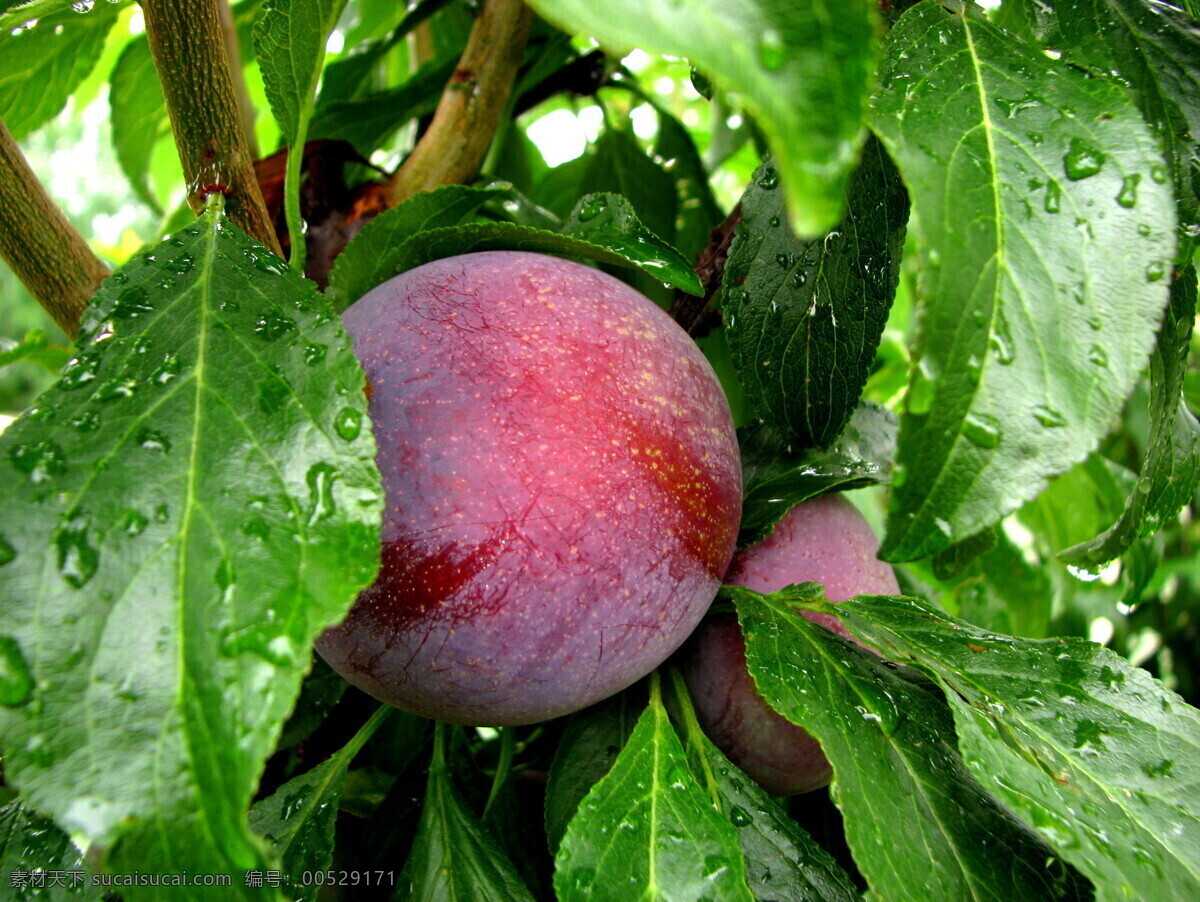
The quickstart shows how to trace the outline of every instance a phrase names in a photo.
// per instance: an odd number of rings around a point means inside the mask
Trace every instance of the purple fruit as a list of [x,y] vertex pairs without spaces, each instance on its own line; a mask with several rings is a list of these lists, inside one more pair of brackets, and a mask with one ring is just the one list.
[[651,671],[685,641],[713,599],[733,553],[741,506],[740,467],[730,409],[714,373],[693,342],[666,314],[641,294],[600,271],[558,258],[519,252],[484,252],[443,259],[418,267],[379,286],[347,310],[343,318],[368,379],[379,466],[387,497],[380,576],[357,600],[346,621],[320,637],[318,650],[345,678],[382,701],[432,718],[474,725],[531,723],[569,713],[615,693]]
[[[831,769],[817,741],[799,726],[794,725],[770,708],[758,693],[747,670],[743,637],[733,614],[706,619],[689,642],[682,656],[682,669],[702,728],[730,760],[775,796],[793,795],[819,788],[830,782]],[[822,583],[829,601],[842,601],[859,594],[898,594],[899,587],[891,567],[877,559],[878,540],[861,514],[843,496],[831,495],[805,502],[791,509],[765,539],[737,554],[725,582],[765,593],[777,591],[789,585],[809,581]],[[845,635],[841,622],[829,615],[804,613],[806,617]]]

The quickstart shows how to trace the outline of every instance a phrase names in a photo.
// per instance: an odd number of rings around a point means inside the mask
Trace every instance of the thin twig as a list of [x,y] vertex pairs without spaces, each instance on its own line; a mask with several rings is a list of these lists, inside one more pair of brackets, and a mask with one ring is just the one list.
[[521,0],[485,0],[478,14],[458,65],[443,94],[431,124],[412,152],[389,182],[389,203],[394,205],[418,192],[446,184],[465,183],[474,177],[484,159],[512,88],[522,57],[533,14]]
[[227,196],[226,212],[232,222],[280,256],[281,248],[269,218],[253,170],[251,153],[244,133],[219,18],[218,0],[141,0],[147,36],[163,90],[193,209],[200,212],[206,196],[216,190]]
[[256,109],[251,99],[244,75],[240,48],[231,6],[229,0],[220,0],[218,8],[221,28],[229,64],[230,72],[248,150],[252,159],[257,160],[260,155],[255,130]]
[[109,273],[107,266],[93,253],[87,243],[44,189],[5,125],[0,120],[0,254],[24,285],[69,337],[74,338],[78,330],[83,310],[101,282]]
[[742,208],[739,202],[726,219],[711,231],[709,244],[699,254],[695,269],[704,289],[703,295],[697,297],[678,290],[669,311],[670,316],[693,337],[702,337],[710,332],[719,321],[714,318],[715,302],[723,280],[726,261],[736,228],[742,220]]

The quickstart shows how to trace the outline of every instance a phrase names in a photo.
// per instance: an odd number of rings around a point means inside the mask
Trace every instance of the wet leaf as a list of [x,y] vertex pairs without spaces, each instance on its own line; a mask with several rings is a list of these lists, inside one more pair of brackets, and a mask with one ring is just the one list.
[[554,886],[560,902],[648,899],[696,902],[703,899],[752,900],[746,885],[742,857],[732,823],[718,811],[689,770],[684,751],[657,692],[653,691],[651,700],[607,775],[592,787],[568,826],[556,856]]
[[[0,118],[16,139],[21,139],[56,116],[71,95],[89,75],[101,56],[106,39],[121,10],[115,3],[97,3],[84,14],[76,13],[68,2],[33,4],[4,14],[5,27],[0,30]],[[26,28],[24,22],[37,21],[33,27]]]
[[131,40],[121,53],[111,75],[109,98],[111,109],[112,140],[121,169],[139,197],[157,214],[162,215],[161,205],[150,184],[153,154],[158,141],[170,134],[170,124],[164,97],[147,40],[144,35]]
[[642,696],[632,688],[598,704],[572,715],[557,745],[546,788],[545,825],[547,840],[551,853],[556,852],[569,823],[580,803],[595,784],[608,773],[632,731],[638,716]]
[[1171,283],[1171,300],[1150,365],[1150,430],[1149,445],[1141,474],[1119,520],[1102,534],[1087,542],[1067,549],[1060,555],[1065,562],[1094,571],[1126,552],[1138,538],[1153,534],[1191,502],[1200,483],[1200,425],[1185,403],[1182,391],[1187,369],[1187,358],[1196,311],[1196,271],[1190,265]]
[[1200,26],[1170,3],[1139,0],[1086,0],[1082,2],[1046,2],[1034,7],[1042,29],[1051,32],[1065,59],[1117,79],[1128,86],[1140,110],[1160,138],[1175,190],[1180,229],[1180,245],[1176,259],[1182,267],[1191,259],[1200,218],[1200,200],[1194,180],[1200,152]]
[[435,741],[435,754],[427,782],[426,795],[417,834],[403,871],[398,879],[395,898],[427,902],[532,902],[532,897],[516,870],[487,829],[465,803],[454,785],[442,754],[439,739]]
[[744,495],[739,546],[751,545],[766,536],[787,511],[799,503],[826,493],[887,482],[895,447],[896,420],[889,410],[864,402],[856,411],[839,439],[827,450],[812,449],[796,454],[786,434],[759,421],[738,431],[743,469]]
[[842,217],[846,184],[865,133],[861,124],[872,77],[876,39],[875,4],[864,0],[836,3],[825,0],[801,4],[748,0],[734,4],[717,4],[694,0],[614,0],[600,5],[588,0],[534,0],[534,8],[569,31],[590,34],[615,53],[634,49],[685,57],[723,89],[740,96],[776,150],[793,227],[804,236],[821,235]]
[[329,869],[333,860],[335,823],[346,774],[354,758],[393,709],[381,706],[372,717],[345,746],[304,774],[290,780],[269,797],[255,804],[250,813],[250,826],[255,832],[273,844],[282,864],[282,869],[289,879],[291,899],[310,901],[315,898],[320,887],[306,876]]
[[833,609],[850,630],[897,659],[911,662],[934,677],[947,692],[965,760],[990,793],[1034,828],[1066,859],[1094,881],[1098,899],[1190,899],[1200,894],[1200,803],[1195,789],[1200,781],[1200,713],[1124,658],[1096,644],[1077,638],[1028,640],[990,633],[955,619],[917,598],[863,596]]
[[746,640],[748,667],[760,693],[772,707],[818,739],[834,770],[833,798],[844,815],[847,841],[875,896],[891,900],[968,899],[978,900],[1069,899],[1083,897],[1077,880],[1030,829],[995,801],[967,769],[954,746],[952,717],[941,699],[871,653],[805,618],[793,605],[821,598],[820,586],[808,584],[765,596],[740,587],[724,587],[722,594],[734,600]]
[[102,888],[91,886],[92,875],[81,853],[64,833],[50,820],[39,815],[18,799],[0,808],[0,871],[3,875],[5,898],[11,902],[34,900],[41,902],[100,902],[103,896]]
[[[0,733],[7,780],[67,830],[87,837],[111,871],[235,874],[229,898],[265,898],[270,892],[244,887],[241,871],[270,866],[265,847],[248,830],[245,812],[305,673],[314,636],[341,617],[377,570],[382,500],[360,369],[337,319],[320,293],[213,211],[128,263],[103,284],[85,318],[76,355],[56,385],[0,437],[0,505],[6,512],[0,570],[0,654]],[[198,899],[185,888],[142,887],[130,899]]]
[[[703,733],[689,703],[683,716],[688,761],[695,778],[708,792],[717,808],[733,823],[744,858],[748,885],[755,899],[770,902],[774,900],[796,900],[800,902],[849,902],[860,897],[850,877],[814,839],[805,832],[761,787],[729,761]],[[687,691],[681,681],[675,684],[682,693]]]
[[810,241],[798,240],[788,227],[784,199],[777,189],[777,165],[772,157],[764,161],[741,200],[743,215],[726,262],[721,299],[727,335],[740,381],[762,418],[787,433],[798,448],[827,447],[840,433],[854,411],[870,371],[895,292],[908,215],[907,193],[881,144],[872,138],[864,148],[863,161],[850,180],[847,215],[827,235]]
[[977,533],[1040,491],[1048,477],[1066,470],[1099,443],[1145,364],[1165,303],[1174,242],[1174,205],[1157,145],[1131,100],[1112,83],[1092,78],[997,30],[970,4],[957,14],[938,4],[919,4],[902,17],[889,36],[874,113],[875,125],[901,171],[913,200],[922,255],[919,320],[913,370],[901,425],[891,510],[882,555],[890,560],[915,560]]
[[380,279],[367,286],[365,279],[347,269],[338,282],[333,282],[337,269],[331,275],[331,284],[337,284],[337,303],[351,304],[363,292],[393,276],[430,261],[478,251],[515,250],[554,254],[636,268],[652,274],[658,279],[688,290],[699,291],[699,284],[694,272],[670,245],[643,237],[632,240],[621,239],[617,247],[612,248],[559,232],[553,232],[505,222],[489,222],[428,229],[387,250],[375,263],[370,279]]
[[330,274],[330,286],[327,293],[339,309],[344,308],[372,288],[394,275],[388,263],[390,255],[410,238],[423,231],[457,225],[472,215],[487,201],[504,195],[504,188],[475,188],[458,185],[451,185],[420,193],[378,215],[363,227],[337,258]]

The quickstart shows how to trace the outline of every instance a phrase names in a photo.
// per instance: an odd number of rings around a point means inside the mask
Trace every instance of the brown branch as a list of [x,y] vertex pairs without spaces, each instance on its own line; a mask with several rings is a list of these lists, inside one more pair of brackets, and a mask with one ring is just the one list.
[[484,159],[507,102],[522,58],[533,15],[521,0],[485,0],[478,14],[457,68],[445,89],[431,124],[412,152],[390,180],[388,188],[389,205],[395,205],[420,191],[446,184],[465,183],[475,176]]
[[710,332],[716,325],[714,305],[723,279],[726,261],[736,228],[742,220],[742,208],[739,202],[724,221],[711,231],[709,244],[699,254],[695,268],[705,293],[698,297],[678,290],[668,312],[692,337],[702,337]]
[[254,126],[257,112],[252,102],[244,76],[241,52],[231,7],[229,0],[219,0],[218,10],[221,29],[228,58],[231,77],[241,119],[242,126],[251,158],[257,160],[260,155]]
[[201,212],[207,195],[217,190],[226,195],[226,212],[232,222],[277,254],[282,253],[254,174],[251,155],[243,129],[221,26],[217,0],[141,0],[147,36],[163,90],[193,210]]
[[74,338],[78,330],[82,313],[89,300],[109,271],[41,185],[4,123],[0,120],[0,254],[20,280],[69,337]]

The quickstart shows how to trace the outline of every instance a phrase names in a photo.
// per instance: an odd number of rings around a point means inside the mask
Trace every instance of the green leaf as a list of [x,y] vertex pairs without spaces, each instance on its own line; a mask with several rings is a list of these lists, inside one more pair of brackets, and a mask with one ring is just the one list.
[[942,580],[951,579],[963,573],[975,559],[996,547],[998,539],[996,528],[989,528],[944,549],[933,556],[932,564],[935,575]]
[[[958,611],[963,618],[980,625],[1022,636],[1039,638],[1048,635],[1055,594],[1053,583],[1046,569],[1025,559],[1024,550],[1011,540],[1002,528],[989,532],[996,544],[973,561],[949,591],[956,598]],[[938,599],[947,602],[947,608],[954,603],[947,595]]]
[[654,149],[654,155],[664,161],[663,167],[675,181],[678,211],[674,243],[688,260],[694,260],[708,243],[711,230],[722,222],[725,216],[714,196],[709,180],[708,171],[691,134],[680,121],[656,105],[659,121],[659,130]]
[[873,122],[904,176],[914,205],[923,259],[918,288],[921,304],[914,370],[901,425],[891,510],[881,557],[906,561],[933,553],[992,525],[1097,446],[1144,366],[1165,304],[1174,244],[1174,205],[1157,145],[1134,105],[1118,87],[1059,63],[991,26],[973,4],[954,14],[937,3],[921,3],[906,13],[889,35]]
[[1037,5],[1044,27],[1054,28],[1065,59],[1115,77],[1128,86],[1143,115],[1161,139],[1174,184],[1180,223],[1180,247],[1176,259],[1182,266],[1191,258],[1197,232],[1190,227],[1200,223],[1200,200],[1194,178],[1200,144],[1200,27],[1168,3],[1149,3],[1144,0],[1076,0],[1070,3],[1050,2]]
[[748,667],[761,694],[772,707],[818,739],[834,770],[833,798],[843,812],[847,841],[876,898],[893,900],[966,899],[997,900],[1075,898],[1077,889],[1068,873],[1039,838],[988,795],[964,765],[953,744],[953,724],[943,701],[869,652],[805,618],[793,605],[809,603],[821,593],[814,583],[763,596],[741,587],[725,587],[721,592],[734,600],[746,641]]
[[1117,654],[1079,638],[1027,640],[988,633],[914,598],[866,596],[832,609],[853,632],[898,659],[913,662],[940,682],[950,701],[963,753],[970,767],[998,799],[1026,821],[1096,884],[1098,899],[1193,899],[1200,891],[1200,712]]
[[342,697],[349,685],[343,677],[329,666],[318,654],[314,654],[311,669],[302,682],[299,696],[293,709],[282,729],[276,750],[291,748],[309,737]]
[[[381,494],[360,369],[338,320],[320,293],[213,211],[129,263],[103,283],[85,317],[77,355],[54,388],[0,437],[0,507],[6,511],[0,554],[0,646],[6,677],[0,683],[0,733],[7,780],[67,830],[87,836],[115,872],[235,874],[230,898],[265,898],[242,884],[241,871],[268,866],[265,849],[247,828],[246,813],[266,759],[296,698],[314,637],[341,617],[378,568]],[[191,900],[199,891],[145,887],[136,898]]]
[[423,231],[454,226],[471,216],[487,201],[505,195],[505,189],[501,187],[481,189],[459,185],[451,185],[420,193],[378,215],[364,226],[336,259],[330,274],[328,294],[337,306],[345,307],[374,287],[396,274],[389,264],[389,260],[407,240]]
[[[331,279],[336,304],[347,306],[372,287],[393,276],[430,261],[472,252],[494,250],[518,250],[574,257],[636,268],[651,273],[657,278],[688,290],[699,285],[693,270],[677,271],[674,265],[678,254],[669,245],[644,243],[613,249],[561,233],[547,231],[505,222],[490,222],[429,229],[417,234],[400,244],[389,247],[376,261],[370,282],[347,268],[340,282],[336,283]],[[636,249],[637,256],[625,256]]]
[[77,902],[81,900],[101,901],[103,894],[101,888],[91,886],[91,874],[81,853],[52,821],[39,815],[17,798],[0,809],[0,869],[6,890],[5,898],[14,902],[37,899],[41,902]]
[[848,874],[760,787],[734,765],[703,733],[686,693],[686,685],[674,671],[676,691],[683,702],[687,758],[694,776],[708,792],[717,807],[734,825],[744,860],[749,888],[756,900],[811,900],[825,902],[850,902],[860,897]]
[[[512,864],[502,852],[495,840],[458,794],[444,759],[443,738],[438,735],[427,784],[426,796],[416,837],[393,898],[426,902],[524,902],[533,898]],[[439,733],[446,726],[438,724]]]
[[608,774],[591,788],[569,825],[556,854],[554,885],[559,902],[654,900],[698,902],[707,898],[728,902],[753,899],[745,883],[744,866],[735,831],[690,773],[683,748],[671,724],[653,678],[650,701]]
[[155,148],[160,139],[170,134],[170,124],[164,97],[147,39],[142,35],[129,42],[122,52],[112,72],[109,97],[111,112],[112,138],[119,164],[138,196],[158,215],[163,213],[158,199],[151,187],[149,179]]
[[303,139],[324,60],[326,42],[345,5],[346,0],[272,0],[254,29],[254,48],[261,67],[266,93],[285,143],[291,145]]
[[351,762],[380,725],[394,709],[382,705],[344,747],[307,772],[287,782],[274,793],[253,806],[249,818],[251,829],[274,844],[290,883],[290,897],[312,902],[320,886],[304,878],[309,874],[329,869],[333,860],[335,822],[344,781]]
[[[615,128],[606,130],[584,159],[588,162],[582,181],[582,191],[577,194],[604,194],[621,196],[632,209],[634,215],[643,221],[647,229],[667,243],[674,240],[677,206],[674,182],[664,169],[644,151],[632,133]],[[577,212],[579,204],[572,198]],[[690,269],[690,260],[685,262]]]
[[[410,32],[446,4],[449,0],[417,0],[408,10],[389,0],[383,0],[376,9],[364,8],[361,3],[357,3],[357,23],[346,35],[346,42],[349,52],[330,62],[321,73],[320,92],[316,101],[316,116],[325,107],[350,98],[359,97],[372,72],[393,48],[401,44]],[[389,16],[396,16],[398,12],[404,14],[386,36],[379,36],[356,49],[354,43],[359,36],[357,32],[376,29]]]
[[453,73],[456,60],[435,60],[423,66],[404,83],[393,88],[350,99],[332,100],[318,109],[313,115],[308,132],[310,138],[324,138],[345,140],[351,143],[360,154],[367,156],[381,145],[403,124],[415,118],[432,113],[436,108],[445,84]]
[[545,826],[548,845],[551,852],[556,852],[571,820],[582,801],[594,785],[608,773],[632,731],[638,715],[634,707],[641,696],[630,689],[571,716],[557,746],[547,781],[545,807]]
[[605,192],[586,194],[578,202],[559,230],[562,234],[607,249],[628,261],[638,261],[638,267],[645,272],[684,289],[694,295],[702,295],[703,289],[690,262],[671,245],[642,224],[629,201],[623,196]]
[[[46,123],[61,111],[68,98],[90,73],[102,54],[107,36],[121,10],[117,5],[104,2],[82,15],[69,8],[37,17],[32,6],[5,15],[5,21],[15,14],[18,19],[16,24],[0,30],[0,118],[18,140]],[[27,28],[22,24],[36,18],[36,24]]]
[[723,279],[721,304],[734,361],[744,388],[764,420],[788,432],[799,447],[825,447],[837,437],[855,409],[871,368],[897,286],[908,213],[907,195],[896,170],[880,143],[873,138],[864,149],[862,162],[850,182],[846,217],[824,237],[808,241],[798,240],[789,229],[775,162],[769,158],[762,164],[742,198],[743,219],[731,245]]
[[894,453],[896,426],[895,415],[883,408],[865,401],[856,411],[838,441],[826,451],[811,449],[797,454],[784,433],[759,421],[739,430],[739,444],[742,458],[744,491],[742,518],[738,543],[743,547],[753,544],[766,536],[790,509],[799,503],[826,493],[886,482]]
[[1137,538],[1150,535],[1191,502],[1200,482],[1200,424],[1189,410],[1182,396],[1183,383],[1187,370],[1187,356],[1196,313],[1197,285],[1195,268],[1190,266],[1171,283],[1171,301],[1150,366],[1150,440],[1142,472],[1119,520],[1102,534],[1087,542],[1068,549],[1060,556],[1067,562],[1093,571],[1126,552]]
[[[76,14],[86,14],[91,12],[96,0],[14,0],[7,0],[0,4],[0,33],[23,27],[27,22],[44,19],[56,13],[71,11]],[[124,4],[127,0],[106,0],[111,4]]]
[[49,337],[43,329],[35,328],[28,331],[19,343],[0,338],[0,367],[7,366],[20,360],[28,360],[38,364],[56,374],[66,364],[70,356],[65,346],[49,343]]
[[739,95],[767,136],[779,160],[793,227],[806,236],[822,235],[842,217],[846,184],[865,133],[861,125],[873,74],[876,41],[875,3],[864,0],[815,0],[801,4],[771,0],[739,0],[714,4],[705,0],[612,0],[601,5],[590,0],[533,0],[532,7],[567,30],[593,35],[610,50],[621,52],[634,48],[685,57],[725,90]]
[[[265,92],[280,129],[282,141],[291,148],[301,148],[297,153],[288,153],[285,168],[284,207],[289,236],[302,235],[304,223],[300,205],[301,167],[318,84],[324,63],[326,43],[346,4],[346,0],[273,0],[264,7],[264,15],[254,26],[253,41],[263,80]],[[291,242],[289,263],[296,271],[304,273],[308,242],[298,239]]]

